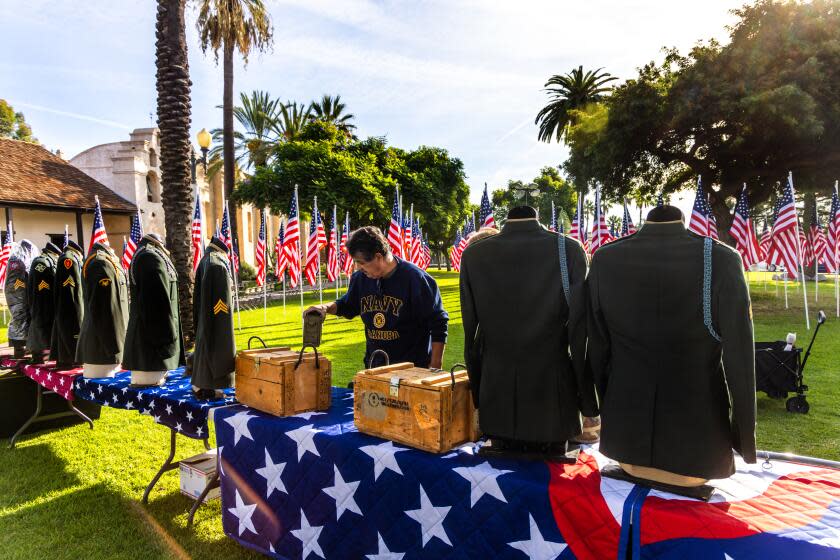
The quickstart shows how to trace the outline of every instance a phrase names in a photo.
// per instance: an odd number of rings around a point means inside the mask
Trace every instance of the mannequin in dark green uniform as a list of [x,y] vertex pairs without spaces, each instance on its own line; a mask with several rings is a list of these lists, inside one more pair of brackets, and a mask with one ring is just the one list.
[[54,321],[55,295],[55,288],[54,284],[57,260],[62,250],[52,243],[48,243],[41,254],[34,259],[30,267],[27,291],[30,310],[30,322],[27,340],[27,345],[32,355],[32,363],[43,363],[44,355],[49,348],[52,329]]
[[123,360],[123,367],[131,372],[132,384],[143,386],[162,384],[166,373],[184,363],[184,357],[178,300],[178,281],[176,272],[168,252],[157,234],[147,234],[141,239],[129,270],[129,284],[131,297]]
[[95,243],[81,270],[84,286],[85,312],[77,348],[76,360],[83,364],[85,377],[111,377],[120,369],[128,315],[127,281],[121,265],[111,248],[103,244]]
[[29,241],[25,239],[18,242],[13,243],[7,265],[5,292],[6,303],[9,309],[11,317],[8,326],[8,335],[9,343],[14,349],[14,358],[23,358],[26,352],[26,342],[30,321],[30,313],[27,290],[29,271],[33,258],[39,254],[39,250]]
[[84,316],[83,299],[83,287],[81,279],[81,271],[83,260],[83,252],[80,246],[72,240],[68,244],[58,260],[55,278],[55,319],[52,330],[50,358],[56,361],[56,368],[61,369],[70,369],[75,365],[76,349],[80,328]]
[[756,412],[754,343],[750,299],[739,253],[722,243],[688,232],[680,209],[666,205],[652,210],[642,228],[635,234],[601,247],[593,256],[587,280],[588,310],[588,355],[602,404],[601,453],[619,462],[624,471],[635,477],[683,487],[700,486],[708,479],[726,478],[734,473],[733,449],[739,452],[747,463],[756,463],[755,421]]
[[233,386],[236,349],[232,316],[230,265],[226,246],[222,240],[213,237],[196,271],[193,305],[193,314],[196,327],[196,342],[193,357],[192,384],[198,398],[214,398],[214,389],[223,389]]

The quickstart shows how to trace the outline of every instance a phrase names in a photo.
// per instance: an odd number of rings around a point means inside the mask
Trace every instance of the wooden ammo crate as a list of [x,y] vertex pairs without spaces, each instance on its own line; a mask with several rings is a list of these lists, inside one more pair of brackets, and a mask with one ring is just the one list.
[[397,442],[419,449],[436,453],[445,452],[462,443],[477,440],[474,418],[475,414],[466,371],[456,371],[454,386],[450,373],[416,367],[411,363],[399,363],[358,372],[354,379],[354,422],[357,428],[361,432]]
[[236,397],[239,402],[253,408],[278,416],[288,416],[304,412],[316,410],[321,411],[329,409],[331,402],[331,363],[326,357],[319,355],[317,362],[320,367],[316,367],[316,357],[314,353],[304,353],[299,368],[295,368],[301,353],[286,347],[248,350],[238,352],[236,358]]

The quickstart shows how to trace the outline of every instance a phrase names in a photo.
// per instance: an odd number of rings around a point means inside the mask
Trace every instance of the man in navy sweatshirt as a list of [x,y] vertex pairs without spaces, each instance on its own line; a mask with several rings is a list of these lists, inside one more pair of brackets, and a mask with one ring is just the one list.
[[[357,270],[351,277],[348,290],[343,297],[332,303],[313,306],[305,310],[338,315],[350,319],[360,315],[365,326],[366,350],[364,361],[366,368],[373,352],[380,349],[387,353],[391,363],[409,361],[420,367],[440,368],[446,341],[449,316],[443,307],[439,289],[434,279],[416,266],[393,255],[386,239],[378,228],[369,226],[356,229],[350,236],[346,244],[348,252],[355,262]],[[373,366],[384,365],[384,359],[380,353],[375,358]]]

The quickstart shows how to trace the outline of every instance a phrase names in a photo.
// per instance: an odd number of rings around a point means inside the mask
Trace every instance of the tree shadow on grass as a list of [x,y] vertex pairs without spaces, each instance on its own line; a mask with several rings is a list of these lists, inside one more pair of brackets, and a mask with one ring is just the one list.
[[3,441],[0,450],[0,473],[8,473],[0,477],[0,510],[20,506],[42,496],[76,486],[80,484],[78,477],[67,470],[65,461],[57,456],[48,444],[22,445],[14,449],[8,449]]

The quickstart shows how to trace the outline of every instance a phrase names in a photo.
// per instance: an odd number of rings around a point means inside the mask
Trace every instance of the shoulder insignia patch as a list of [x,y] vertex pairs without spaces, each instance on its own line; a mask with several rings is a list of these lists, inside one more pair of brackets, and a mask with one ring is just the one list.
[[109,286],[111,282],[110,279],[106,278],[104,278],[99,280],[99,285],[105,287]]
[[41,291],[45,289],[49,290],[50,289],[50,285],[44,280],[42,280],[37,287],[38,291]]
[[43,272],[46,268],[47,267],[43,264],[40,263],[35,266],[35,270],[39,272]]
[[16,280],[13,287],[16,290],[21,288],[25,288],[26,285],[25,284],[22,280],[18,279],[16,279]]
[[219,299],[215,305],[213,309],[214,315],[221,313],[229,313],[229,309],[227,305],[220,299]]
[[73,279],[73,278],[68,276],[62,284],[63,288],[64,287],[68,286],[75,287],[75,283]]
[[63,263],[65,268],[67,269],[71,268],[73,263],[72,259],[66,258],[68,259],[64,259]]

